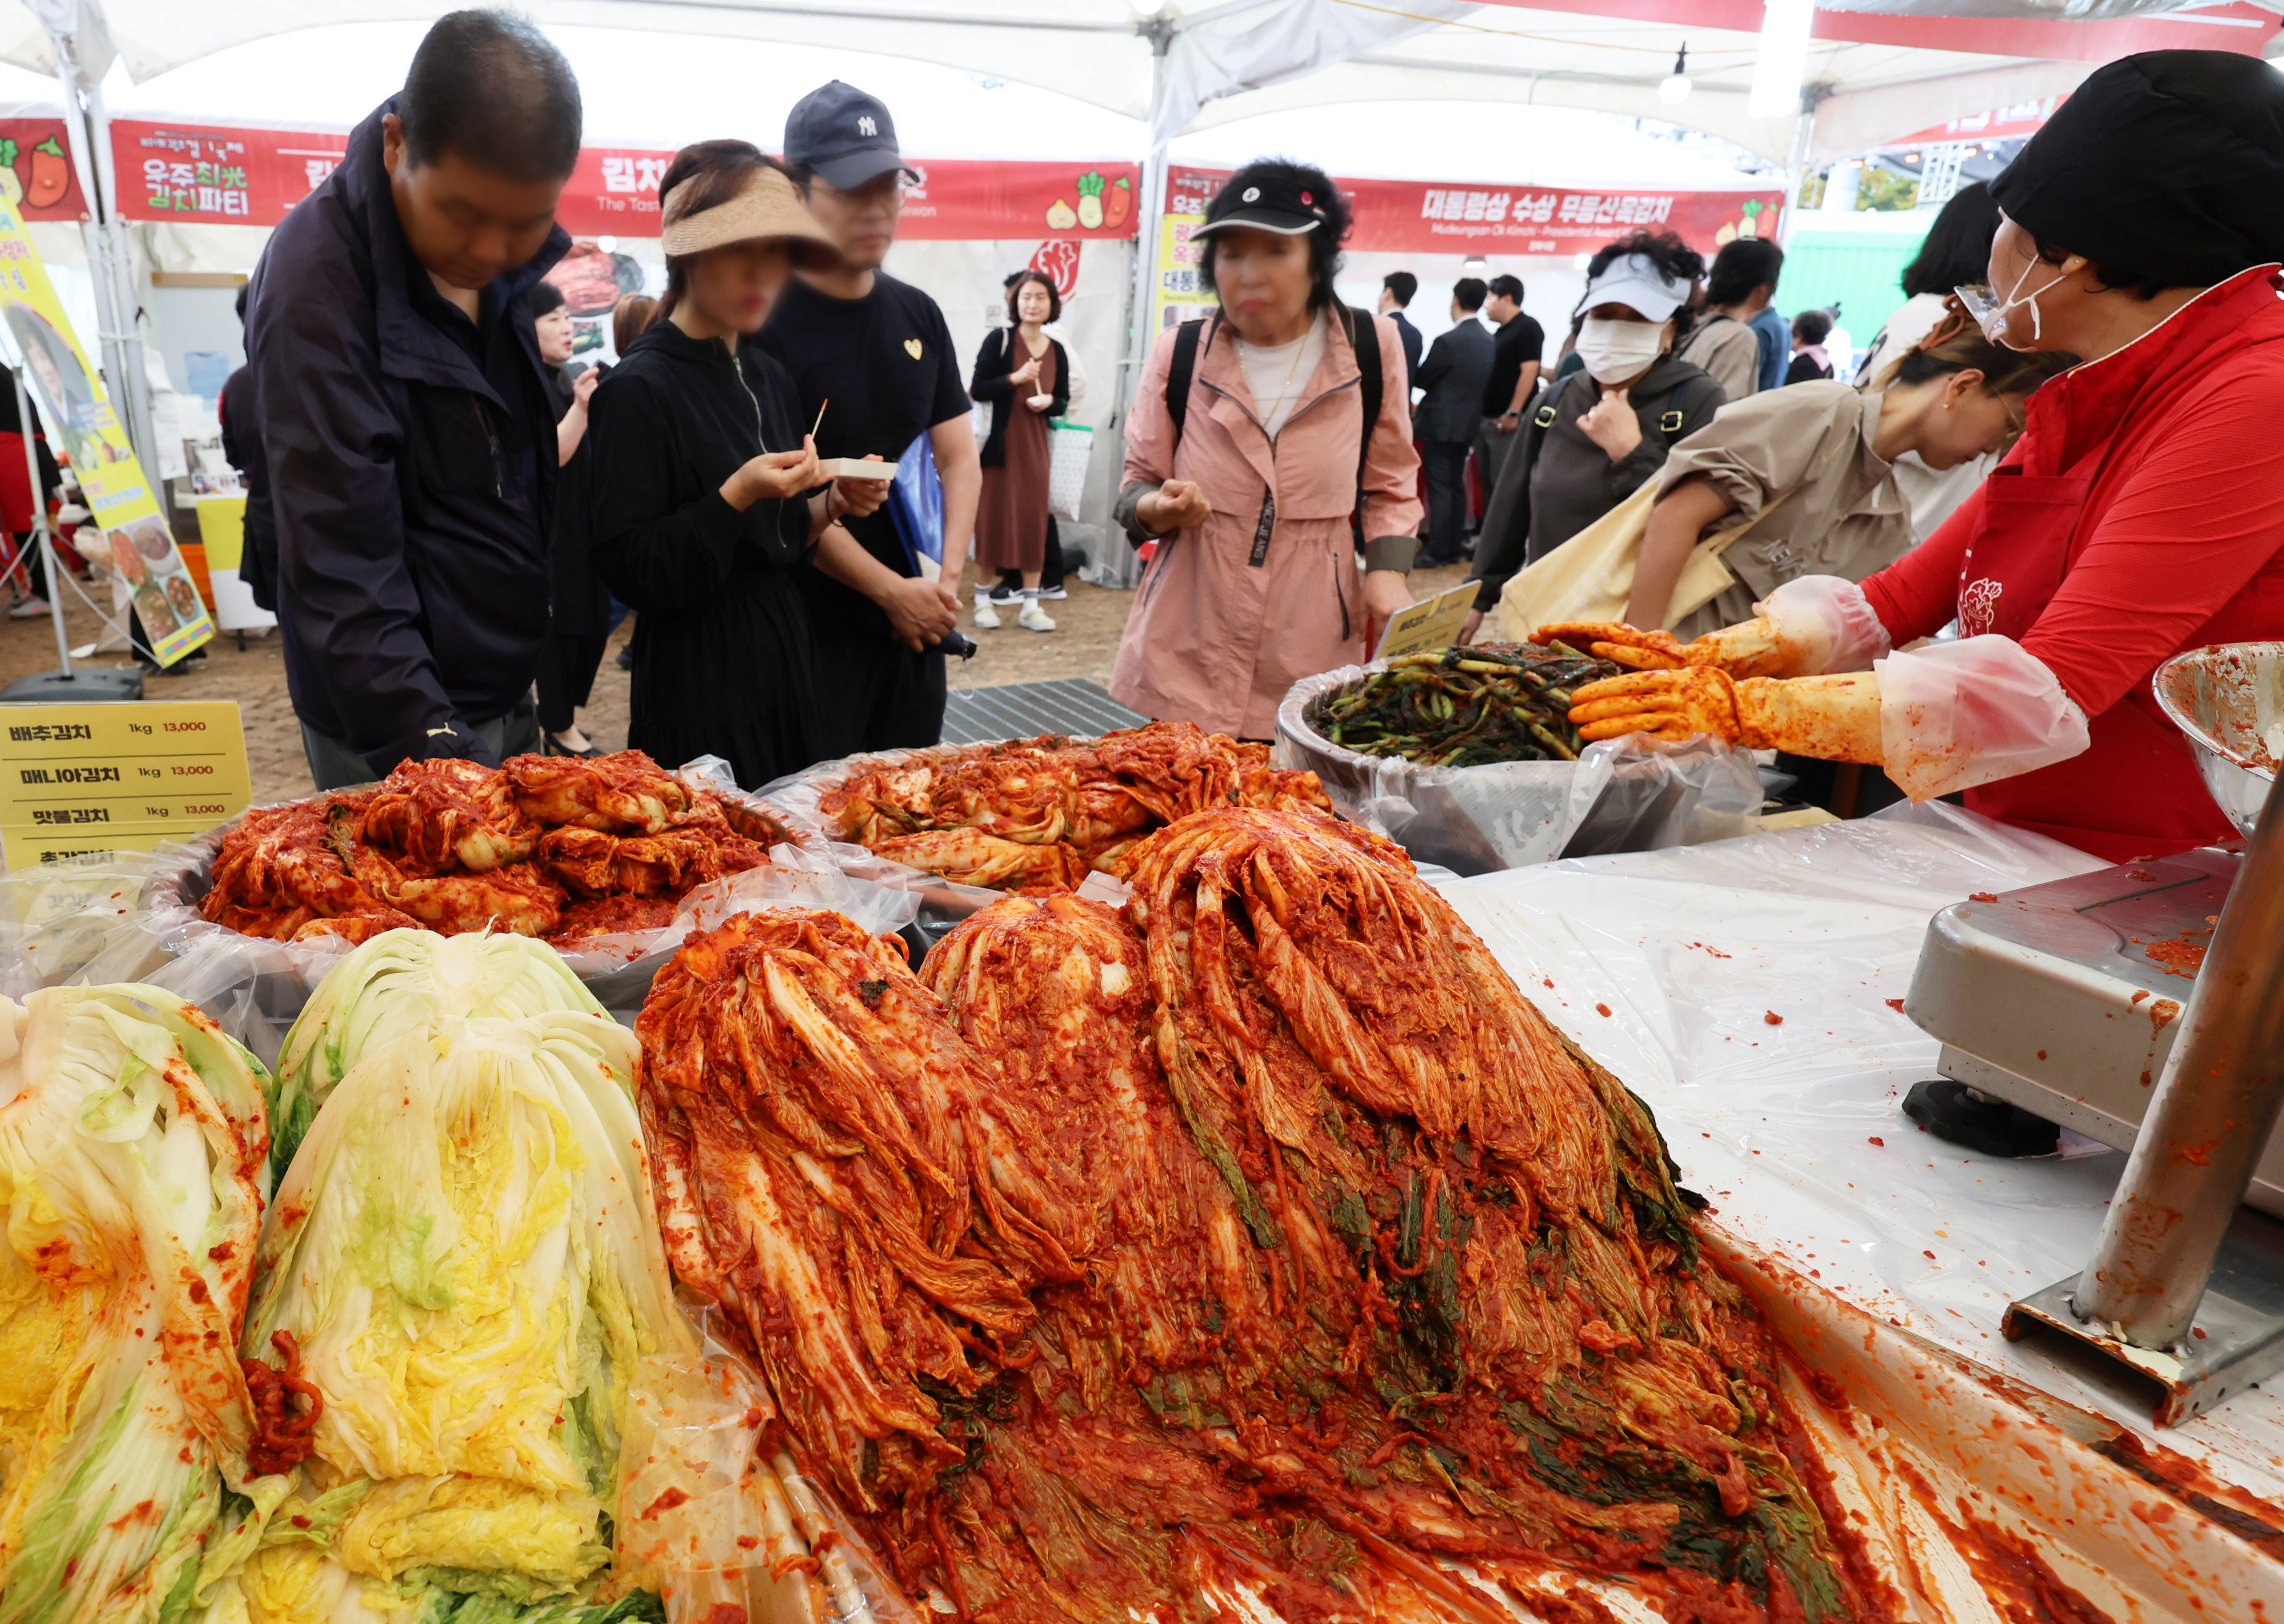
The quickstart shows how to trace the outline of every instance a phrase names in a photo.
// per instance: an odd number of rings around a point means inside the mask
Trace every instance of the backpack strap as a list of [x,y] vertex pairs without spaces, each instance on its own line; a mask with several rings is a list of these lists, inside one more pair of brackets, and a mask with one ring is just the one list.
[[1359,508],[1371,441],[1382,409],[1385,388],[1382,355],[1372,316],[1356,308],[1341,306],[1347,332],[1359,367],[1363,426],[1357,468],[1357,486],[1359,493]]
[[1185,428],[1187,410],[1205,319],[1198,318],[1182,323],[1177,327],[1165,390],[1165,404],[1174,429],[1174,448],[1177,449]]

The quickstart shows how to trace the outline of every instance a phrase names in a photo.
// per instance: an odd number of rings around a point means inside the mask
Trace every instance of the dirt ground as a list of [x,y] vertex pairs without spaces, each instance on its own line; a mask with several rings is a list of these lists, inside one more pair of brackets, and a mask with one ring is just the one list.
[[[224,633],[207,647],[204,667],[176,675],[147,678],[145,693],[152,699],[237,700],[241,708],[254,799],[258,804],[313,792],[286,688],[278,638],[249,636],[242,652],[234,635]],[[1093,588],[1072,577],[1067,600],[1044,605],[1059,625],[1054,633],[1034,633],[1017,628],[1010,613],[998,630],[979,631],[963,615],[963,628],[981,646],[974,659],[952,664],[949,680],[956,690],[1076,677],[1106,684],[1134,594]],[[604,661],[583,720],[591,734],[608,749],[623,746],[628,724],[630,677],[614,660],[630,629],[623,624]],[[49,620],[0,621],[0,684],[57,666],[56,644]],[[1423,597],[1463,578],[1463,566],[1418,570],[1412,578],[1415,596]],[[74,646],[90,641],[98,629],[93,614],[74,598],[66,606],[66,630]],[[111,668],[132,663],[113,654],[87,663]]]

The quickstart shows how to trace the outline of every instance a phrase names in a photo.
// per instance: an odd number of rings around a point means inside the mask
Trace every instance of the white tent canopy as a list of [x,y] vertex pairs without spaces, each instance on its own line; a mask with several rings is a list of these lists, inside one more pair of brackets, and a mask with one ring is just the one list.
[[[1746,90],[1757,45],[1758,6],[1748,0],[1700,4],[1650,0],[1558,0],[1545,9],[1438,0],[1382,4],[1359,0],[1170,0],[1146,19],[1120,0],[527,0],[526,11],[542,24],[835,47],[906,58],[1040,86],[1127,118],[1150,120],[1155,137],[1295,106],[1455,99],[1576,106],[1681,123],[1719,136],[1776,162],[1792,156],[1793,120],[1748,116]],[[1819,38],[1811,44],[1803,82],[1821,96],[1810,161],[1823,161],[1926,125],[2072,89],[2092,63]],[[450,7],[437,0],[9,0],[0,10],[0,59],[45,74],[54,64],[41,12],[80,17],[83,58],[101,58],[105,38],[138,82],[239,44],[325,25],[375,20],[427,21]],[[2171,13],[2167,43],[2189,43],[2250,24],[2242,5],[2178,9],[2186,0],[1843,0],[1856,12],[2035,17]],[[1658,101],[1656,90],[1682,43],[1689,46],[1696,91],[1678,109]],[[1973,35],[1974,24],[1916,30],[1914,38],[1955,43]],[[2110,24],[2061,22],[2045,28],[2100,28]]]

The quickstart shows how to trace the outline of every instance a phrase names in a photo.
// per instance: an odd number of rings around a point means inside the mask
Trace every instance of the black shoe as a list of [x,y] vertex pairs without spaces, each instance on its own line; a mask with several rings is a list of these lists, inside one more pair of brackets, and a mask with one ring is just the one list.
[[582,759],[597,759],[606,753],[601,747],[592,745],[583,750],[574,749],[566,745],[555,734],[543,731],[542,753],[545,755]]
[[2013,1105],[1946,1078],[1917,1082],[1908,1092],[1901,1108],[1907,1118],[1940,1139],[1990,1155],[2013,1159],[2049,1155],[2058,1152],[2059,1126]]
[[1062,582],[1059,582],[1051,584],[1043,582],[1036,595],[1039,601],[1054,601],[1066,600],[1068,595]]

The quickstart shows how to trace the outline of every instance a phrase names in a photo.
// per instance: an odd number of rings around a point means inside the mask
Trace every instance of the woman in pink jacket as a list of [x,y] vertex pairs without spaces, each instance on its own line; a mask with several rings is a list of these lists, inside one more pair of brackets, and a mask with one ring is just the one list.
[[[1405,583],[1421,517],[1401,337],[1389,321],[1342,306],[1333,287],[1349,216],[1331,180],[1314,168],[1263,160],[1238,171],[1216,195],[1194,238],[1203,241],[1201,269],[1221,306],[1212,317],[1162,333],[1146,368],[1129,431],[1118,517],[1135,543],[1157,542],[1115,660],[1113,697],[1155,719],[1183,719],[1240,738],[1271,739],[1279,703],[1298,678],[1366,659],[1382,625],[1411,600]],[[1361,510],[1362,569],[1351,516]]]

